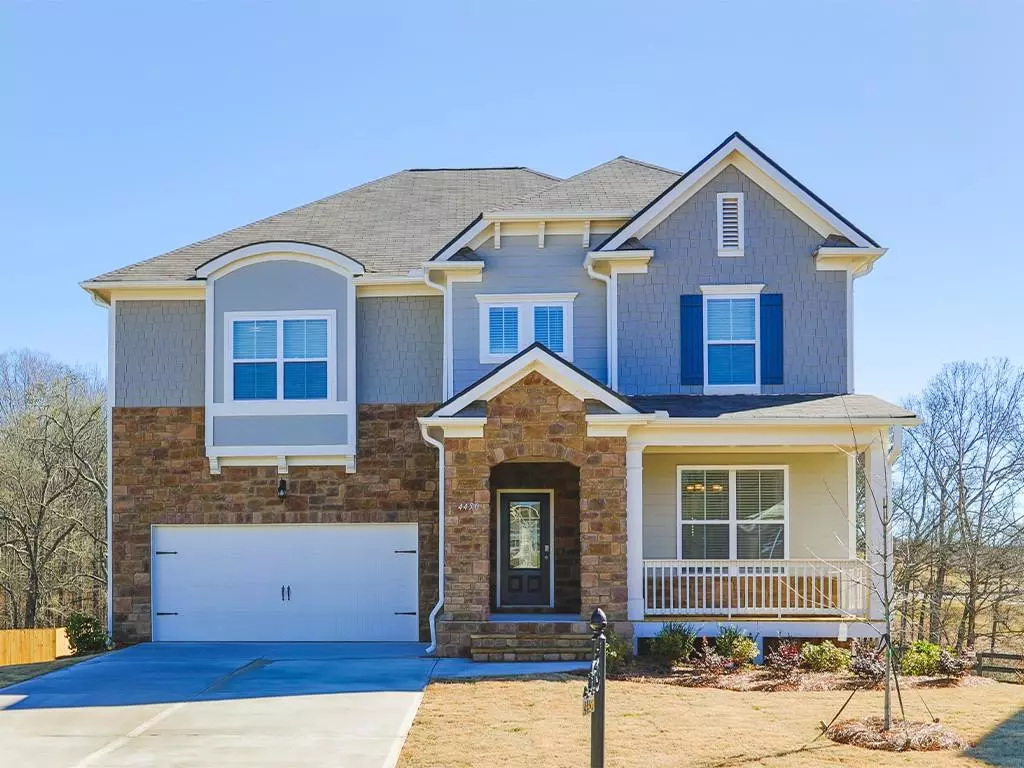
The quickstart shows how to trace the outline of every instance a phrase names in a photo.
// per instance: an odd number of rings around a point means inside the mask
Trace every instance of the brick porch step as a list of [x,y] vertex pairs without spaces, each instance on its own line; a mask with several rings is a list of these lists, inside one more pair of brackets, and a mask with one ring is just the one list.
[[591,635],[564,631],[558,632],[528,632],[473,634],[469,637],[471,642],[470,655],[474,661],[555,661],[586,660],[592,657]]

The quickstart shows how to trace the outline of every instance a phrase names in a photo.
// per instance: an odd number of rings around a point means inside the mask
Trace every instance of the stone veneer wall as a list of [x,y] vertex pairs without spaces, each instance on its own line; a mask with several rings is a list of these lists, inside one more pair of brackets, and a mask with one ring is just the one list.
[[347,475],[343,467],[295,467],[287,475],[289,494],[283,502],[275,496],[279,478],[276,467],[224,467],[221,475],[211,475],[204,446],[204,409],[200,407],[114,408],[113,412],[113,543],[114,631],[117,641],[143,641],[150,638],[150,526],[156,524],[222,524],[418,522],[419,526],[419,605],[421,638],[427,639],[427,617],[437,599],[437,537],[438,471],[436,450],[422,440],[416,417],[432,411],[431,405],[366,405],[360,405],[357,472]]
[[465,655],[469,648],[469,635],[488,617],[490,606],[491,491],[489,486],[491,467],[507,460],[527,458],[569,462],[580,468],[580,572],[581,616],[588,617],[594,608],[602,607],[612,622],[626,621],[626,479],[624,438],[594,438],[586,437],[585,404],[534,371],[487,403],[487,419],[483,438],[451,438],[446,440],[446,588],[444,612],[439,627],[440,655]]

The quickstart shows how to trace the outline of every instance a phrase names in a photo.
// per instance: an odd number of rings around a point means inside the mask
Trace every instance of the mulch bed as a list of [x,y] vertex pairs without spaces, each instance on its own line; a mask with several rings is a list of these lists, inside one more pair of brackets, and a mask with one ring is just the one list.
[[[688,665],[681,665],[669,670],[651,660],[642,657],[634,660],[624,671],[609,677],[616,679],[637,682],[657,682],[692,687],[710,687],[741,692],[756,691],[772,692],[783,691],[836,691],[851,690],[861,687],[865,681],[849,673],[820,673],[801,671],[786,680],[773,677],[761,667],[747,667],[717,675],[705,675]],[[991,679],[973,676],[958,679],[900,676],[899,683],[902,688],[946,688],[983,686],[993,684]],[[866,688],[881,688],[880,684]]]
[[894,721],[890,730],[883,730],[883,719],[875,716],[862,719],[851,719],[838,722],[825,731],[825,735],[834,742],[870,749],[898,752],[911,751],[962,750],[972,746],[951,729],[936,722],[928,723],[900,721]]

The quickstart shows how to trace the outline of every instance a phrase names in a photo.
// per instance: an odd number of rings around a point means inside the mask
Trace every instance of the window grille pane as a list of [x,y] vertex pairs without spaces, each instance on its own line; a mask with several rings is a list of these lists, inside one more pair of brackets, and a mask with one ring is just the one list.
[[768,524],[746,523],[737,525],[737,558],[742,559],[784,559],[784,526],[780,524]]
[[682,516],[684,520],[729,520],[729,472],[723,471],[683,470],[681,474]]
[[237,360],[272,359],[277,358],[277,321],[233,321],[233,357]]
[[742,385],[755,383],[755,344],[709,344],[708,349],[708,385]]
[[284,367],[284,400],[301,400],[326,399],[328,395],[327,362],[285,362]]
[[536,306],[534,310],[534,337],[535,341],[542,343],[554,352],[561,354],[564,350],[564,315],[563,308],[559,306]]
[[740,299],[708,299],[707,304],[707,341],[755,341],[755,298],[742,298]]
[[494,354],[515,354],[518,350],[518,309],[514,307],[490,307],[488,316],[489,320],[489,353]]
[[238,400],[274,400],[277,396],[277,368],[276,363],[233,363],[233,399]]
[[722,524],[693,524],[683,523],[682,528],[682,559],[729,559],[729,526]]
[[737,491],[737,519],[742,520],[784,520],[784,470],[739,470],[736,477]]
[[328,358],[328,321],[324,319],[297,319],[284,321],[284,357],[293,359],[298,358]]

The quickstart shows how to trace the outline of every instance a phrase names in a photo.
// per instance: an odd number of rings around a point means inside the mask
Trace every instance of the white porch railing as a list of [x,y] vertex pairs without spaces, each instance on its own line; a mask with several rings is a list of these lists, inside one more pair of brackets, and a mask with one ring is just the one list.
[[645,616],[693,615],[729,617],[751,615],[784,617],[794,615],[868,617],[871,588],[871,571],[865,562],[858,560],[644,560],[644,588]]

